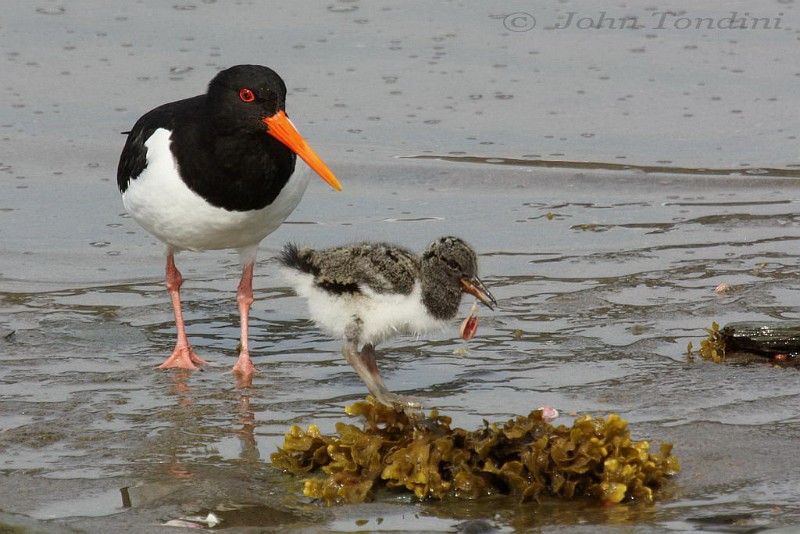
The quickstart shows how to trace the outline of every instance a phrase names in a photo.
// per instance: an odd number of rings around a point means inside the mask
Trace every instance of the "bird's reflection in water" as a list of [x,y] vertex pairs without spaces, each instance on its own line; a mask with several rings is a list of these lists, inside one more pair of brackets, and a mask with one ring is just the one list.
[[[197,381],[198,371],[175,369],[164,374],[161,390],[166,398],[171,399],[161,410],[149,413],[148,418],[159,420],[160,431],[144,441],[138,455],[139,465],[143,468],[138,477],[139,483],[121,489],[124,507],[133,507],[171,502],[183,502],[189,495],[196,500],[205,498],[212,504],[218,497],[207,483],[220,477],[223,470],[228,477],[232,467],[241,473],[237,480],[244,480],[267,467],[261,457],[256,438],[256,416],[254,408],[261,392],[250,380],[242,380],[237,388],[220,388],[218,384]],[[239,443],[238,456],[236,449],[237,439]]]
[[251,388],[253,381],[253,374],[248,375],[244,375],[240,373],[233,373],[236,380],[236,387],[241,389],[244,388]]
[[260,454],[257,445],[255,434],[256,421],[254,412],[250,406],[250,398],[251,388],[240,388],[240,393],[238,411],[241,428],[238,433],[241,443],[241,448],[240,459],[247,463],[251,463],[255,464],[260,458]]
[[169,389],[169,394],[177,397],[177,402],[178,406],[184,409],[188,409],[195,403],[192,395],[192,390],[188,383],[188,380],[191,375],[192,371],[185,369],[176,369],[171,375],[171,386]]
[[[192,374],[192,370],[182,369],[175,369],[171,374],[171,384],[168,391],[168,395],[176,397],[178,410],[181,416],[174,419],[173,422],[176,426],[175,430],[182,431],[186,430],[185,426],[182,422],[195,420],[197,416],[194,412],[193,408],[195,404],[195,396],[192,388],[189,384],[189,379]],[[185,466],[181,459],[180,449],[177,446],[170,451],[170,458],[169,462],[165,464],[165,471],[170,479],[185,480],[193,478],[191,471]]]

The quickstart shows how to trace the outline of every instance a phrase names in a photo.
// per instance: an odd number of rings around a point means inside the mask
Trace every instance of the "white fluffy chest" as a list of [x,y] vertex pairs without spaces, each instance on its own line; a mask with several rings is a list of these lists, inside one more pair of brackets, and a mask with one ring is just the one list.
[[279,227],[297,206],[307,187],[310,177],[310,169],[298,159],[296,170],[273,203],[259,210],[233,211],[213,206],[199,195],[187,187],[178,173],[178,167],[170,150],[170,132],[160,127],[144,142],[147,149],[147,162],[145,170],[136,178],[132,180],[123,195],[123,204],[130,215],[146,230],[175,250],[239,249],[254,246]]
[[299,295],[307,299],[309,312],[314,322],[329,334],[343,339],[345,328],[357,318],[362,321],[362,331],[361,342],[375,345],[399,334],[420,335],[435,329],[443,330],[448,325],[446,321],[439,320],[430,315],[422,302],[420,283],[416,283],[411,295],[387,294],[380,294],[365,290],[363,294],[348,294],[336,295],[321,289],[314,285],[313,276],[284,268],[284,273]]

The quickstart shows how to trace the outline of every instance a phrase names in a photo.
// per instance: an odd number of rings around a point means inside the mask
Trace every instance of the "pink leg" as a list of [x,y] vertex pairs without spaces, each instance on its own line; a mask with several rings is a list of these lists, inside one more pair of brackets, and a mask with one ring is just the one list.
[[183,320],[179,293],[183,280],[182,275],[175,266],[173,253],[169,251],[167,256],[166,273],[166,284],[172,303],[177,331],[177,343],[172,355],[158,368],[172,368],[195,369],[207,363],[195,353],[189,343],[185,330],[185,325]]
[[255,371],[255,368],[250,358],[248,344],[248,331],[249,311],[254,300],[252,286],[254,263],[253,260],[244,266],[240,283],[238,288],[237,297],[240,315],[241,331],[240,350],[238,359],[231,372],[241,375],[245,381],[239,385],[250,385],[251,378]]
[[357,333],[360,328],[359,321],[355,321],[346,329],[345,340],[342,350],[344,356],[365,384],[372,395],[378,402],[389,407],[420,409],[422,404],[418,399],[411,397],[398,395],[391,392],[386,387],[377,367],[374,346],[370,344],[365,344],[360,352],[358,349],[358,342]]

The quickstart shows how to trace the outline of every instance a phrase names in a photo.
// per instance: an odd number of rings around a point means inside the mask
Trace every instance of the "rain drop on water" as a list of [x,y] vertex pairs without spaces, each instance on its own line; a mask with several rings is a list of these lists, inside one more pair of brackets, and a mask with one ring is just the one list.
[[341,13],[352,12],[358,9],[358,6],[353,4],[347,5],[341,5],[333,4],[328,6],[327,10],[331,12]]
[[40,14],[49,15],[57,15],[65,13],[66,9],[60,6],[55,6],[51,7],[40,7],[36,8],[36,12]]

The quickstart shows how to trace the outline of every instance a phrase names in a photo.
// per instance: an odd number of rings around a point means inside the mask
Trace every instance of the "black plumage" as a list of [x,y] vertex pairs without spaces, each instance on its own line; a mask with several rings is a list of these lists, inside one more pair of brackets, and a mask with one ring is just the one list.
[[[244,211],[261,209],[271,204],[280,193],[295,169],[296,154],[278,140],[265,134],[267,128],[261,119],[285,109],[286,88],[282,79],[268,67],[243,65],[222,72],[210,82],[208,93],[159,106],[142,116],[130,131],[119,162],[117,180],[120,191],[125,193],[131,180],[135,180],[144,170],[147,160],[146,142],[157,129],[162,128],[171,132],[170,150],[180,166],[181,176],[187,186],[214,206],[234,211]],[[241,87],[248,87],[257,96],[255,102],[243,102],[239,96]]]

